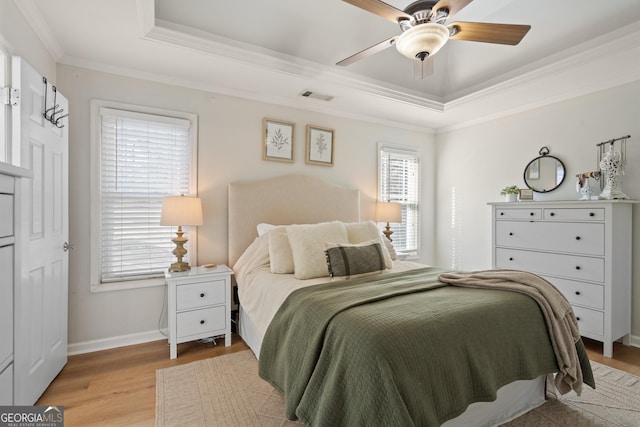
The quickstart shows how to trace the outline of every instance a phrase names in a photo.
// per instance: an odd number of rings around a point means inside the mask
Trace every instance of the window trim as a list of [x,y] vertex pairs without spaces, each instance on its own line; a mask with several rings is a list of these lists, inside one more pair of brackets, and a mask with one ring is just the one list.
[[[165,285],[165,279],[161,277],[101,283],[101,226],[100,222],[101,206],[101,193],[100,189],[101,159],[100,139],[101,131],[101,120],[100,112],[101,108],[108,108],[136,113],[170,117],[187,120],[190,122],[190,142],[192,165],[189,178],[190,196],[197,196],[198,148],[198,118],[197,114],[98,99],[91,99],[90,104],[90,204],[90,288],[91,292],[98,292],[128,290]],[[196,265],[198,260],[197,249],[197,227],[184,227],[188,233],[189,243],[189,257]]]
[[398,144],[383,142],[378,142],[377,147],[377,155],[378,159],[377,172],[377,200],[381,200],[381,174],[382,158],[381,154],[383,151],[394,152],[405,154],[416,155],[418,167],[417,170],[417,180],[418,188],[417,195],[418,199],[417,208],[416,239],[416,251],[406,252],[399,251],[398,253],[406,255],[406,259],[411,260],[421,259],[421,237],[420,230],[422,197],[421,190],[421,167],[422,163],[421,158],[421,151],[415,147],[399,145]]

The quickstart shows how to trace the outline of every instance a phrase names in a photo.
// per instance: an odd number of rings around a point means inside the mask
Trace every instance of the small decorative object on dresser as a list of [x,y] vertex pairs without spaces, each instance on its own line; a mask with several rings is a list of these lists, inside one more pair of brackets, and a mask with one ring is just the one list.
[[177,356],[177,344],[184,342],[225,335],[225,346],[231,346],[231,280],[232,270],[225,265],[218,265],[214,267],[201,266],[185,272],[165,272],[168,296],[168,318],[170,353],[170,358],[174,360]]
[[599,201],[530,202],[507,207],[499,203],[489,203],[492,207],[492,268],[525,270],[540,275],[557,287],[570,302],[577,318],[581,335],[603,342],[603,356],[612,357],[614,341],[621,339],[625,345],[629,345],[631,326],[632,244],[632,208],[635,201]]
[[[604,178],[604,186],[599,197],[602,199],[630,199],[627,195],[623,193],[620,187],[621,181],[621,174],[624,174],[624,170],[626,165],[626,143],[630,135],[628,135],[603,142],[597,144],[599,151],[598,155],[599,159],[598,165],[600,169],[601,173]],[[615,143],[619,141],[619,148],[616,148]]]
[[510,185],[512,186],[507,186],[501,190],[500,195],[504,196],[506,202],[516,202],[520,190],[519,189],[516,185]]
[[519,192],[518,200],[521,201],[531,201],[534,199],[533,196],[533,190],[526,188],[528,189],[520,189]]

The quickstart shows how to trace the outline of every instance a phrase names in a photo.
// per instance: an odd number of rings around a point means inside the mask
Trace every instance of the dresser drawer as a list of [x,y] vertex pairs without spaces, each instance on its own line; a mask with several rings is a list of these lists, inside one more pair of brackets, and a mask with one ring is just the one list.
[[186,284],[177,286],[176,293],[176,298],[177,310],[182,310],[203,307],[225,303],[225,280],[210,280],[199,282]]
[[226,326],[225,306],[214,307],[202,309],[183,312],[177,314],[177,335],[178,339],[195,335],[205,334],[209,332],[224,330]]
[[601,336],[604,334],[604,316],[603,312],[588,309],[579,307],[573,307],[574,312],[578,321],[578,326],[581,334],[584,333],[592,333]]
[[499,220],[517,219],[521,220],[525,219],[536,220],[540,220],[542,217],[542,210],[539,208],[524,209],[520,208],[517,209],[513,208],[496,208],[496,219]]
[[605,221],[605,208],[546,208],[544,210],[544,219],[554,221]]
[[12,195],[4,194],[0,194],[0,218],[3,218],[0,222],[0,237],[5,237],[14,235],[14,199]]
[[604,310],[604,286],[600,285],[563,279],[544,277],[550,282],[558,288],[571,304],[600,310]]
[[604,256],[604,223],[570,223],[511,221],[496,221],[495,232],[496,245],[518,248],[541,250]]
[[496,248],[496,268],[518,269],[533,272],[542,275],[548,274],[572,279],[593,281],[598,282],[604,282],[604,259],[581,256],[568,255],[511,249],[501,248]]

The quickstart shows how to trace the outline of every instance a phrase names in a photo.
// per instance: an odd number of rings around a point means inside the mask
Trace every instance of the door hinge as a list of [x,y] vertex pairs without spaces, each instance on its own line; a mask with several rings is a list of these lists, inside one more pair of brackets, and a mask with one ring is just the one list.
[[15,88],[7,87],[2,87],[0,90],[0,102],[5,105],[17,106],[19,105],[20,95],[19,89]]

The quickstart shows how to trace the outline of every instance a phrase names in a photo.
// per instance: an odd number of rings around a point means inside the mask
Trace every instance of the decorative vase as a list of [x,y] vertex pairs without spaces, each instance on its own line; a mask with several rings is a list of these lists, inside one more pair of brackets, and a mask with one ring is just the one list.
[[505,194],[505,202],[516,202],[517,200],[517,194]]

